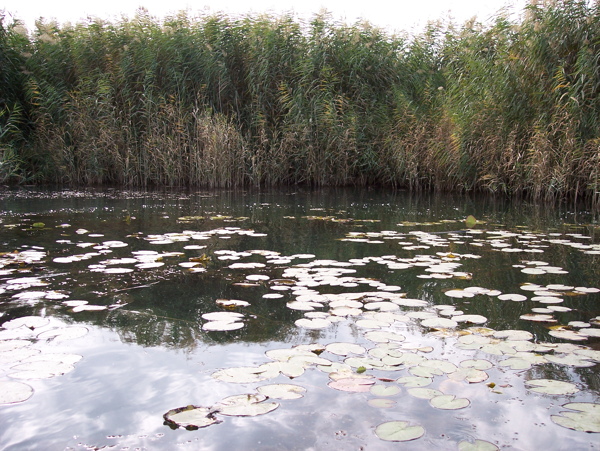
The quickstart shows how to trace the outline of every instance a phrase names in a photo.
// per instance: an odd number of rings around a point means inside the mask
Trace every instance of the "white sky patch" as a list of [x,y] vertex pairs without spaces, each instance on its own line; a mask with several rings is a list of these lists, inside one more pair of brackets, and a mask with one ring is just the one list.
[[528,0],[422,0],[417,2],[405,0],[382,0],[360,1],[336,0],[305,0],[301,2],[289,0],[254,0],[250,2],[242,0],[207,0],[203,2],[196,2],[188,0],[172,0],[167,2],[156,0],[106,0],[99,2],[73,2],[69,0],[58,0],[51,2],[44,0],[3,0],[0,4],[0,11],[4,10],[8,19],[15,18],[23,20],[28,28],[32,31],[36,19],[42,17],[48,20],[55,19],[60,23],[81,21],[89,17],[96,17],[112,20],[119,19],[123,16],[132,17],[141,5],[146,8],[153,17],[161,18],[185,9],[192,15],[204,12],[216,12],[220,11],[233,15],[270,12],[276,14],[290,12],[301,18],[308,18],[324,9],[330,12],[334,20],[339,20],[351,24],[360,18],[365,19],[375,25],[393,31],[417,32],[430,20],[451,18],[460,25],[475,15],[480,21],[487,21],[501,10],[515,14],[520,14]]

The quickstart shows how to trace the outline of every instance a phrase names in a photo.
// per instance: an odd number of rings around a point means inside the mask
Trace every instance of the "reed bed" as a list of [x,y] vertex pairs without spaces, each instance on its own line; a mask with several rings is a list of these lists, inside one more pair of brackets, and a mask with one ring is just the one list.
[[270,186],[291,184],[326,185],[383,185],[416,190],[484,191],[542,199],[582,198],[600,204],[600,3],[581,0],[533,1],[516,20],[499,14],[491,24],[433,22],[420,35],[390,34],[367,23],[342,24],[321,13],[306,22],[290,16],[255,16],[233,17],[218,14],[193,17],[183,13],[160,20],[141,10],[134,19],[115,22],[93,19],[70,26],[41,21],[31,34],[17,21],[0,20],[0,181],[91,185],[213,187]]

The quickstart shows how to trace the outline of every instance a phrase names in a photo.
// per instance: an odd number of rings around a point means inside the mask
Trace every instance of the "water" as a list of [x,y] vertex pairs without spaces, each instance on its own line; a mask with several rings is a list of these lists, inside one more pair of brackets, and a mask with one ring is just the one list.
[[[49,324],[34,328],[0,329],[0,346],[23,338],[37,359],[66,354],[82,356],[71,371],[48,377],[15,378],[15,368],[32,357],[0,349],[0,381],[17,381],[30,385],[35,393],[24,402],[0,406],[2,449],[94,449],[102,447],[156,449],[259,450],[310,449],[392,449],[399,445],[378,439],[374,429],[383,422],[401,420],[424,426],[424,436],[401,445],[406,449],[457,449],[459,441],[485,440],[505,449],[597,449],[597,435],[568,429],[551,421],[570,402],[597,402],[600,388],[596,359],[584,367],[547,362],[516,370],[500,363],[515,355],[460,348],[460,336],[480,326],[499,330],[524,330],[534,334],[531,343],[570,343],[599,350],[596,336],[574,341],[551,334],[550,326],[565,325],[572,321],[589,322],[600,314],[600,294],[563,289],[560,304],[534,301],[535,293],[521,288],[526,283],[592,288],[600,287],[599,225],[596,217],[586,211],[489,199],[434,196],[412,197],[407,194],[369,190],[271,191],[262,193],[208,192],[41,191],[32,189],[2,193],[0,252],[10,252],[0,273],[0,323],[31,316],[48,318]],[[417,316],[382,326],[407,338],[394,346],[432,360],[447,360],[458,366],[467,358],[491,361],[487,380],[476,383],[452,380],[447,374],[435,375],[429,387],[470,400],[470,406],[459,410],[439,410],[392,380],[411,375],[408,365],[384,369],[366,368],[378,385],[401,387],[390,409],[368,405],[377,395],[331,390],[329,374],[312,365],[294,380],[282,375],[261,382],[241,384],[221,381],[211,375],[220,369],[261,365],[271,361],[265,351],[314,343],[351,342],[371,350],[377,347],[359,321],[374,318],[367,298],[359,316],[343,316],[324,329],[308,329],[294,324],[307,312],[288,308],[287,303],[309,295],[347,293],[379,293],[406,294],[406,298],[427,301],[424,307],[401,306],[395,314]],[[188,405],[212,406],[231,394],[255,393],[257,386],[287,382],[307,388],[303,398],[279,401],[279,409],[257,417],[218,416],[222,422],[196,431],[173,429],[163,424],[166,411]],[[244,300],[251,305],[234,309],[243,314],[243,328],[229,331],[203,331],[205,312],[227,311],[215,302],[219,299]],[[461,323],[441,333],[420,325],[422,312],[437,312],[442,304],[486,319],[484,324]],[[541,394],[525,389],[525,380],[551,379],[574,383],[578,391],[573,394]],[[524,302],[502,301],[495,295],[454,298],[445,291],[475,287],[528,296]],[[553,324],[520,319],[536,308],[552,307]],[[42,333],[70,330],[85,328],[85,336],[49,339]],[[80,300],[104,310],[72,311]],[[479,220],[473,231],[467,231],[464,220],[470,214]],[[324,350],[319,356],[337,362],[345,359]],[[523,269],[554,268],[545,274],[527,274]],[[536,355],[573,355],[562,348]],[[329,313],[328,299],[313,311]],[[270,280],[248,281],[248,275],[268,276]],[[237,263],[256,263],[256,267],[230,267]],[[33,251],[39,258],[18,263]],[[438,267],[439,263],[457,263],[456,268]],[[433,315],[448,318],[458,316],[447,312]],[[194,259],[195,269],[180,266]]]

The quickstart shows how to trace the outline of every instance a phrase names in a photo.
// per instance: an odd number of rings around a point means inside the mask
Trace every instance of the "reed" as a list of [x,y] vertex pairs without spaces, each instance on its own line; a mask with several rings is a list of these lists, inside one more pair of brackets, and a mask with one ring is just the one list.
[[56,182],[74,185],[177,186],[237,187],[255,185],[307,184],[316,186],[378,184],[414,190],[484,191],[542,199],[584,198],[600,204],[600,5],[582,0],[559,0],[531,3],[517,21],[500,14],[492,24],[433,22],[419,36],[391,35],[362,21],[351,25],[334,22],[326,13],[305,22],[288,15],[231,17],[221,14],[192,17],[184,13],[158,20],[141,9],[134,19],[109,22],[97,19],[61,27],[41,20],[29,36],[18,22],[0,21],[0,117],[1,181]]

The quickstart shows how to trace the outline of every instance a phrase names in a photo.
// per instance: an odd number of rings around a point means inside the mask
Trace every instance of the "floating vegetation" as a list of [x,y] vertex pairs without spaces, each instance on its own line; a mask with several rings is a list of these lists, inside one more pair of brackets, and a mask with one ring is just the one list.
[[[26,402],[45,378],[60,383],[63,374],[75,374],[81,355],[68,350],[71,342],[95,331],[94,321],[112,326],[139,316],[142,330],[159,324],[178,346],[186,340],[191,349],[200,342],[225,349],[228,342],[269,343],[264,352],[223,354],[218,361],[194,376],[207,379],[221,399],[208,406],[193,398],[181,402],[191,404],[164,413],[166,425],[194,430],[227,421],[227,416],[252,417],[285,410],[286,404],[320,390],[374,408],[370,433],[386,441],[419,440],[430,426],[404,421],[413,402],[437,415],[450,415],[455,409],[467,418],[480,410],[487,396],[511,396],[520,389],[526,403],[532,399],[568,396],[571,401],[588,400],[595,394],[585,381],[586,371],[600,363],[600,353],[595,349],[600,327],[596,305],[598,290],[564,269],[570,267],[561,256],[566,246],[570,257],[592,262],[588,247],[574,246],[579,239],[595,247],[593,239],[490,225],[484,221],[461,231],[435,232],[447,223],[402,223],[397,230],[381,230],[377,222],[342,220],[341,214],[310,218],[313,227],[334,227],[337,253],[303,253],[265,248],[264,233],[243,227],[215,227],[214,221],[235,220],[211,213],[204,219],[179,220],[180,228],[162,233],[121,235],[78,229],[74,220],[70,236],[62,236],[68,228],[48,227],[44,234],[60,229],[61,235],[48,249],[27,249],[0,255],[0,294],[2,298],[0,337],[0,405]],[[553,423],[578,431],[596,432],[597,408],[573,402],[564,406],[565,412],[549,409]],[[166,284],[183,290],[188,285],[196,300],[192,307],[179,305],[179,296],[167,297],[160,291]],[[458,449],[497,449],[495,443],[457,436]],[[266,341],[264,328],[286,335],[279,345]],[[496,285],[500,272],[509,282]],[[90,235],[107,235],[96,243]],[[70,320],[69,325],[55,318],[59,315]],[[451,227],[461,227],[462,220],[454,220]],[[542,249],[545,262],[534,255]],[[392,420],[378,425],[383,415]]]

